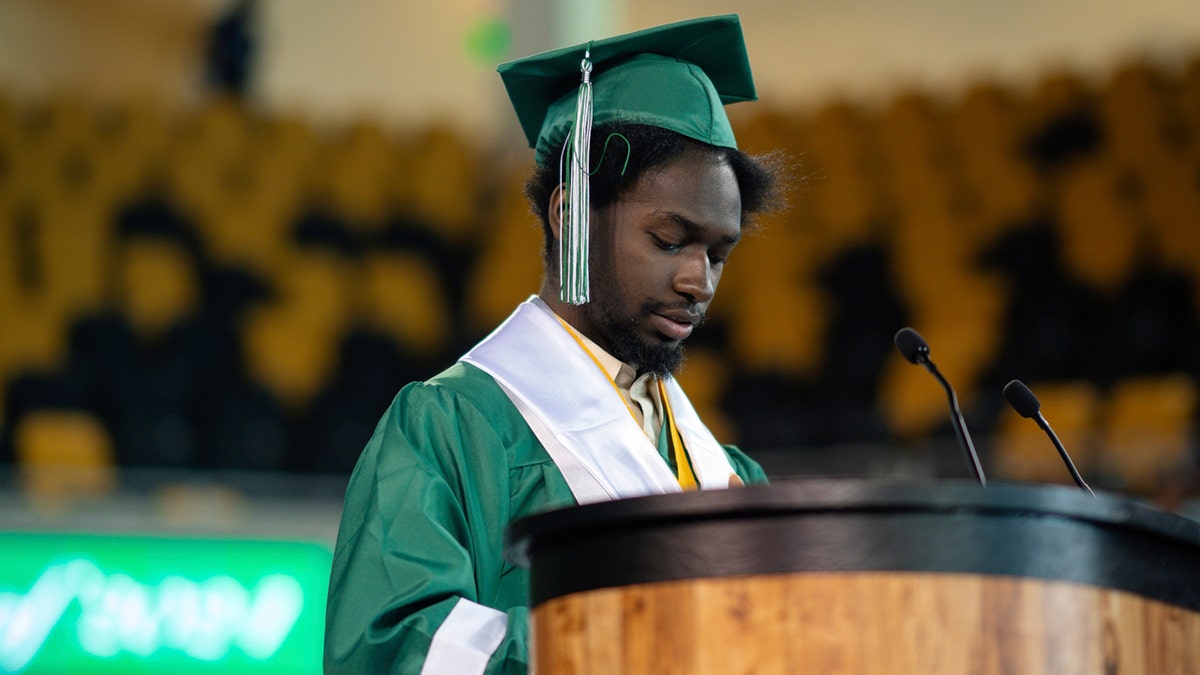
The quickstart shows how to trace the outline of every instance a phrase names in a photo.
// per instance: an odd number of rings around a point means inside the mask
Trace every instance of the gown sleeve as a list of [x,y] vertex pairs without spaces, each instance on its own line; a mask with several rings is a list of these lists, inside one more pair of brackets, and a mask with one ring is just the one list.
[[768,482],[768,477],[760,465],[737,447],[730,445],[723,445],[725,451],[734,470],[746,485],[757,484],[764,484]]
[[402,390],[377,426],[350,479],[333,562],[327,606],[324,662],[326,673],[526,673],[528,668],[528,608],[498,597],[501,576],[512,570],[502,559],[503,531],[510,517],[510,477],[507,448],[487,418],[467,400],[446,388],[416,382]]

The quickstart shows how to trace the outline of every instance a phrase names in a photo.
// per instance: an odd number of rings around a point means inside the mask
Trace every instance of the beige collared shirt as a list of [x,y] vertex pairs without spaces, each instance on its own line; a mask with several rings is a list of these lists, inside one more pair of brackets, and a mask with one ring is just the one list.
[[601,348],[580,332],[574,331],[601,364],[606,372],[613,381],[635,418],[651,441],[657,443],[662,426],[660,392],[654,375],[646,372],[639,377],[633,367],[619,360]]

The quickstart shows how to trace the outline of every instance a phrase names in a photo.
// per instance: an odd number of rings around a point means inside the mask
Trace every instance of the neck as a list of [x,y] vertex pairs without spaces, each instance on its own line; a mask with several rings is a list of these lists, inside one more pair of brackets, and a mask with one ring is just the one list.
[[588,321],[581,305],[574,305],[564,302],[560,299],[556,281],[551,280],[543,284],[538,296],[554,313],[569,324],[576,330],[598,344],[600,343],[590,322]]
[[585,310],[586,305],[573,305],[565,302],[560,299],[556,281],[550,280],[539,291],[538,296],[555,314],[579,333],[584,336],[607,353],[612,353],[612,348],[596,329],[595,325]]

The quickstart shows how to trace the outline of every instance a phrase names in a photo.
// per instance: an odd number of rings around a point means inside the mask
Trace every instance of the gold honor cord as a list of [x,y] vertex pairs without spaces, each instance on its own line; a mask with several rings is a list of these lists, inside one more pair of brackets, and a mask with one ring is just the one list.
[[[675,460],[677,471],[677,479],[684,490],[697,490],[699,486],[680,435],[676,427],[664,387],[660,378],[655,378],[657,383],[664,411],[664,422],[667,426],[669,437],[669,444]],[[637,423],[637,417],[632,404],[622,395],[618,386],[598,359],[588,347],[574,328],[559,316],[554,316],[608,380],[614,391],[621,399],[634,422]]]
[[668,425],[669,435],[669,440],[676,464],[678,481],[685,491],[698,489],[699,485],[688,455],[677,426],[674,422],[673,415],[665,389],[661,379],[656,378],[664,412],[664,423]]
[[603,373],[615,392],[621,399],[624,403],[627,410],[637,424],[637,417],[630,402],[621,394],[619,388],[598,359],[587,346],[573,327],[560,317],[554,316],[564,328],[591,359],[598,369]]

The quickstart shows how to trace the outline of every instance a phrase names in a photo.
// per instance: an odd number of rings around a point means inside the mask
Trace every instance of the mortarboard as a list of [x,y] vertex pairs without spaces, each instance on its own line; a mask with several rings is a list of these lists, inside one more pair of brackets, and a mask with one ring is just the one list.
[[560,241],[560,278],[563,300],[577,305],[587,301],[588,180],[590,135],[592,126],[616,121],[662,127],[711,145],[736,148],[736,142],[723,106],[730,103],[757,99],[739,19],[733,14],[678,22],[543,53],[502,64],[498,70],[538,164],[545,165],[560,156],[560,173],[565,170],[569,193]]

